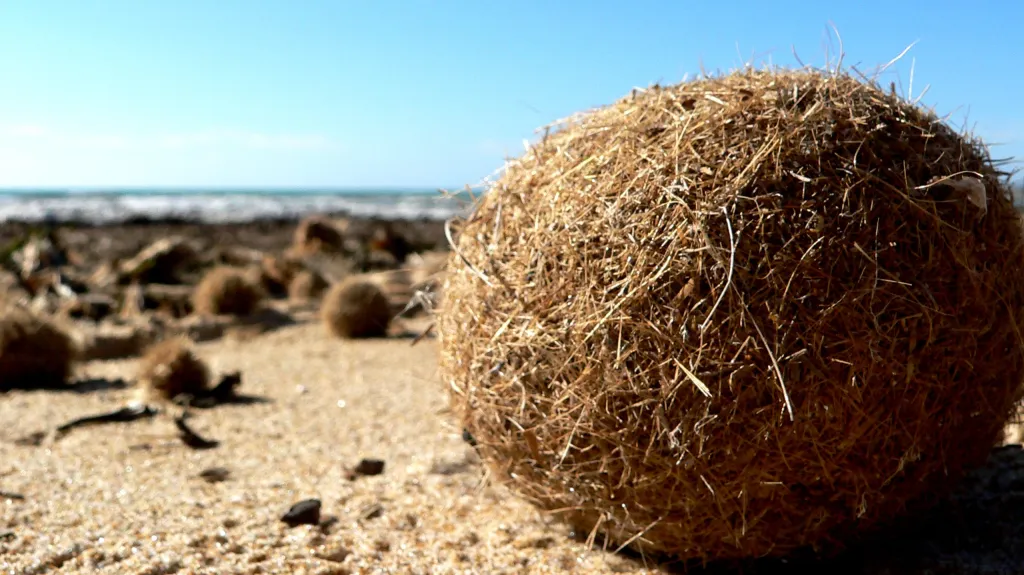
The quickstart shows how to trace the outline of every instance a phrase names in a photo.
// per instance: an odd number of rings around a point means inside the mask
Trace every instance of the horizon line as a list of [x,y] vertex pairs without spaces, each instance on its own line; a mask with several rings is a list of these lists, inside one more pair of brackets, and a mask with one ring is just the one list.
[[[0,186],[0,193],[12,191],[29,192],[109,192],[132,191],[205,192],[221,192],[225,191],[240,192],[273,192],[294,191],[317,192],[394,192],[417,193],[446,192],[460,192],[465,190],[466,185],[445,187],[439,186],[356,185],[330,186],[272,185],[268,186],[248,185],[189,185],[185,186],[167,185],[117,185],[61,186],[57,185],[41,186]],[[469,187],[474,190],[486,187],[479,185]]]

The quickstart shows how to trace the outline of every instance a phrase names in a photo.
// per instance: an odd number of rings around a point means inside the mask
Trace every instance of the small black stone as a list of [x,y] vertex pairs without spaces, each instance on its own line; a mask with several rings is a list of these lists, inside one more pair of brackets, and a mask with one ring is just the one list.
[[385,461],[377,459],[362,459],[352,472],[356,475],[369,476],[379,475],[383,473],[385,465]]
[[199,473],[199,477],[210,483],[214,483],[224,481],[227,479],[231,471],[224,467],[212,467],[203,470]]
[[319,523],[320,519],[321,501],[315,498],[301,501],[295,504],[281,517],[281,521],[292,527],[304,524],[315,525]]
[[475,447],[477,446],[477,442],[473,436],[468,430],[464,428],[462,432],[462,439],[470,445],[470,446]]

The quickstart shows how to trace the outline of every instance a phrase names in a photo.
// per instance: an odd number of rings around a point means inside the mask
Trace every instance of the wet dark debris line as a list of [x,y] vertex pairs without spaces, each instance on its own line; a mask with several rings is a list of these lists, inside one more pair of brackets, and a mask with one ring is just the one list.
[[183,394],[174,398],[174,403],[192,408],[207,409],[223,405],[243,405],[269,402],[265,398],[240,394],[238,390],[242,382],[242,372],[235,371],[223,375],[217,385],[205,393],[199,395]]
[[[174,403],[185,407],[186,413],[173,419],[181,441],[187,446],[194,449],[210,449],[219,445],[219,441],[206,439],[195,432],[185,421],[189,414],[188,409],[192,408],[207,409],[221,405],[236,404],[248,404],[268,401],[262,398],[238,394],[238,389],[242,382],[242,372],[236,371],[223,375],[217,385],[201,396],[183,395],[175,398]],[[154,406],[143,404],[133,404],[110,411],[76,418],[56,427],[53,439],[60,439],[76,428],[113,423],[128,423],[153,417],[162,411]],[[36,432],[13,441],[16,445],[37,447],[43,444],[48,432]],[[116,384],[123,384],[123,380],[117,380]],[[94,386],[96,381],[89,380]]]
[[175,425],[179,432],[179,437],[184,444],[192,449],[199,450],[211,449],[217,447],[220,442],[216,440],[211,440],[204,438],[191,429],[186,422],[188,414],[186,413],[174,418]]
[[13,384],[5,382],[2,391],[43,391],[51,393],[73,393],[82,394],[126,389],[130,384],[123,378],[110,379],[111,378],[83,378],[71,380],[67,382],[51,382],[32,380],[25,382],[17,382]]
[[[153,417],[160,411],[155,408],[140,403],[122,407],[112,411],[76,418],[56,427],[54,431],[54,440],[59,439],[67,435],[74,429],[82,427],[111,423],[125,423]],[[37,447],[42,445],[48,434],[44,431],[38,431],[14,440],[15,445]]]
[[76,428],[108,423],[126,423],[148,418],[155,416],[159,412],[155,407],[139,404],[126,406],[112,411],[83,417],[79,417],[57,427],[55,431],[58,438],[67,434],[72,430]]

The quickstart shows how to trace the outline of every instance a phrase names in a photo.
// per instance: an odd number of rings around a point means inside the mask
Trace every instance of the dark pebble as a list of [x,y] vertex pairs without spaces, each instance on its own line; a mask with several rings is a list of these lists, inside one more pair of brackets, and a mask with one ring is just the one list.
[[347,476],[349,480],[353,480],[361,476],[370,476],[379,475],[383,473],[385,465],[385,461],[377,459],[362,459],[356,466],[348,471]]
[[471,433],[467,429],[463,429],[462,434],[462,439],[472,447],[476,447],[477,443],[475,439]]
[[362,459],[355,469],[356,473],[367,476],[378,475],[382,474],[385,466],[385,461],[376,459]]
[[304,524],[315,525],[319,523],[320,519],[321,501],[318,499],[306,499],[295,504],[281,517],[281,521],[292,527]]
[[199,477],[210,483],[214,483],[224,481],[227,479],[231,471],[224,467],[212,467],[203,470],[199,473]]

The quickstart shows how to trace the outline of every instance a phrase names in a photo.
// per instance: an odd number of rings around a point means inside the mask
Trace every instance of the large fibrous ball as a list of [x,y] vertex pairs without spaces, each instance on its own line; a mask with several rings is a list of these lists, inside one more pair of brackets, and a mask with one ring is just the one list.
[[875,85],[839,72],[746,70],[673,86],[638,91],[610,106],[572,118],[514,161],[461,226],[438,319],[442,373],[453,404],[491,468],[512,490],[608,542],[684,559],[723,560],[815,550],[825,555],[947,492],[965,471],[984,461],[1012,411],[1024,380],[1024,274],[1021,229],[1006,184],[981,143],[952,131],[932,114]]

